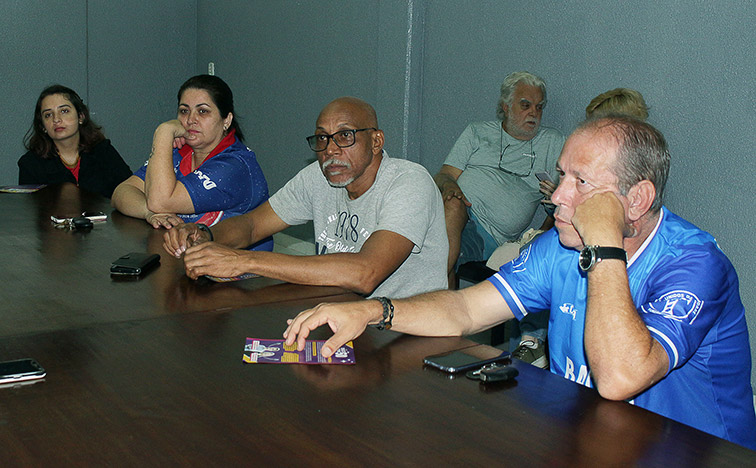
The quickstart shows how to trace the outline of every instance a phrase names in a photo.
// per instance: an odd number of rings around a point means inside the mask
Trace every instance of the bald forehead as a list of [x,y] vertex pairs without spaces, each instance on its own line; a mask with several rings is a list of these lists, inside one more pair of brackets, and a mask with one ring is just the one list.
[[352,97],[343,97],[335,100],[328,104],[321,112],[317,121],[317,126],[321,127],[323,122],[335,119],[340,121],[344,124],[348,124],[361,128],[372,127],[377,128],[377,117],[375,111],[371,105],[360,99]]
[[[612,178],[616,178],[615,164],[617,163],[617,156],[618,142],[612,133],[605,128],[587,127],[589,128],[579,128],[570,135],[557,162],[557,167],[562,171],[569,165],[580,177],[591,175],[595,178],[600,172],[608,170]],[[575,165],[575,161],[580,163]]]
[[618,149],[619,143],[613,131],[613,129],[606,125],[600,126],[591,125],[585,127],[579,128],[573,132],[570,138],[579,136],[588,140],[589,140],[596,145],[603,147],[606,152],[613,153]]

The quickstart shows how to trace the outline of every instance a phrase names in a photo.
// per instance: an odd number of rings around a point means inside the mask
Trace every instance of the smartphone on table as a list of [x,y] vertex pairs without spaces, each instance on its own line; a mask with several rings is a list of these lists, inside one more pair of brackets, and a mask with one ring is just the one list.
[[156,254],[137,252],[132,252],[118,258],[111,263],[110,272],[111,276],[124,276],[137,277],[158,266],[160,262],[160,256]]
[[44,378],[47,375],[45,371],[34,359],[27,358],[23,359],[9,361],[0,362],[0,384],[15,383]]
[[470,370],[479,369],[484,366],[491,363],[505,361],[510,359],[510,353],[493,347],[482,345],[475,345],[470,347],[435,355],[429,356],[424,359],[424,364],[428,366],[433,367],[448,373],[458,373]]

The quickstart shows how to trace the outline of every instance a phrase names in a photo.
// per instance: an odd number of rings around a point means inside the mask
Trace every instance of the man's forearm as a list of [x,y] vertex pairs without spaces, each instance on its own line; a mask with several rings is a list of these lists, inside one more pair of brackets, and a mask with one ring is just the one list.
[[263,252],[251,251],[246,256],[246,268],[250,272],[263,276],[292,283],[321,286],[336,286],[365,295],[370,294],[385,278],[376,279],[373,265],[361,258],[357,253],[335,253],[324,255],[297,256],[270,252]]
[[213,235],[214,241],[229,247],[242,249],[247,247],[260,240],[255,238],[251,222],[245,215],[225,219],[211,228]]
[[404,299],[393,301],[395,308],[395,315],[392,329],[404,333],[423,336],[460,336],[474,333],[473,322],[466,304],[461,294],[456,291],[436,291]]
[[437,174],[434,178],[434,180],[440,191],[443,192],[447,184],[453,184],[456,186],[458,185],[455,178],[448,174],[442,172]]
[[437,291],[395,301],[394,330],[417,335],[432,336],[462,336],[476,333],[490,328],[513,318],[513,314],[499,292],[490,282],[484,281],[474,286],[454,291]]
[[585,333],[585,349],[595,384],[602,395],[611,399],[623,399],[628,398],[647,388],[664,375],[668,364],[665,360],[666,354],[658,343],[652,337],[637,312],[630,293],[625,265],[622,261],[611,260],[601,262],[589,273]]

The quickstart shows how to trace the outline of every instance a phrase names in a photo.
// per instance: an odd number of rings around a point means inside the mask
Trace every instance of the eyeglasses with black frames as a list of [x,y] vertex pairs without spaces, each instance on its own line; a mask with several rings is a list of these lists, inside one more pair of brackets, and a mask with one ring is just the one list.
[[530,159],[530,167],[527,173],[520,173],[511,171],[502,167],[503,157],[504,154],[510,145],[509,144],[500,151],[500,158],[498,166],[499,169],[504,172],[522,178],[527,177],[531,175],[534,167],[534,163],[537,155],[533,152],[531,145],[531,153],[522,153],[522,156]]
[[329,140],[332,140],[340,148],[345,148],[353,146],[356,142],[355,135],[358,132],[369,130],[377,131],[376,128],[370,127],[372,128],[367,128],[343,130],[330,135],[326,134],[318,134],[306,137],[306,139],[311,149],[316,152],[320,152],[326,150]]

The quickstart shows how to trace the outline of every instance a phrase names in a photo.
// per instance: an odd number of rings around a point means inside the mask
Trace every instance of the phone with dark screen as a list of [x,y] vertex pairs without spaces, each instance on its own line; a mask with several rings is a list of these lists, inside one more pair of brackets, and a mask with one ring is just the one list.
[[46,374],[45,370],[33,359],[27,358],[23,359],[9,361],[0,362],[0,384],[13,383],[45,378]]
[[110,268],[111,275],[116,276],[139,276],[154,268],[160,264],[160,255],[154,254],[135,252],[131,252],[113,261]]
[[448,373],[457,373],[469,370],[478,369],[490,363],[504,361],[510,359],[510,353],[486,346],[473,346],[468,348],[452,351],[436,355],[429,356],[424,359],[424,364],[441,370]]

